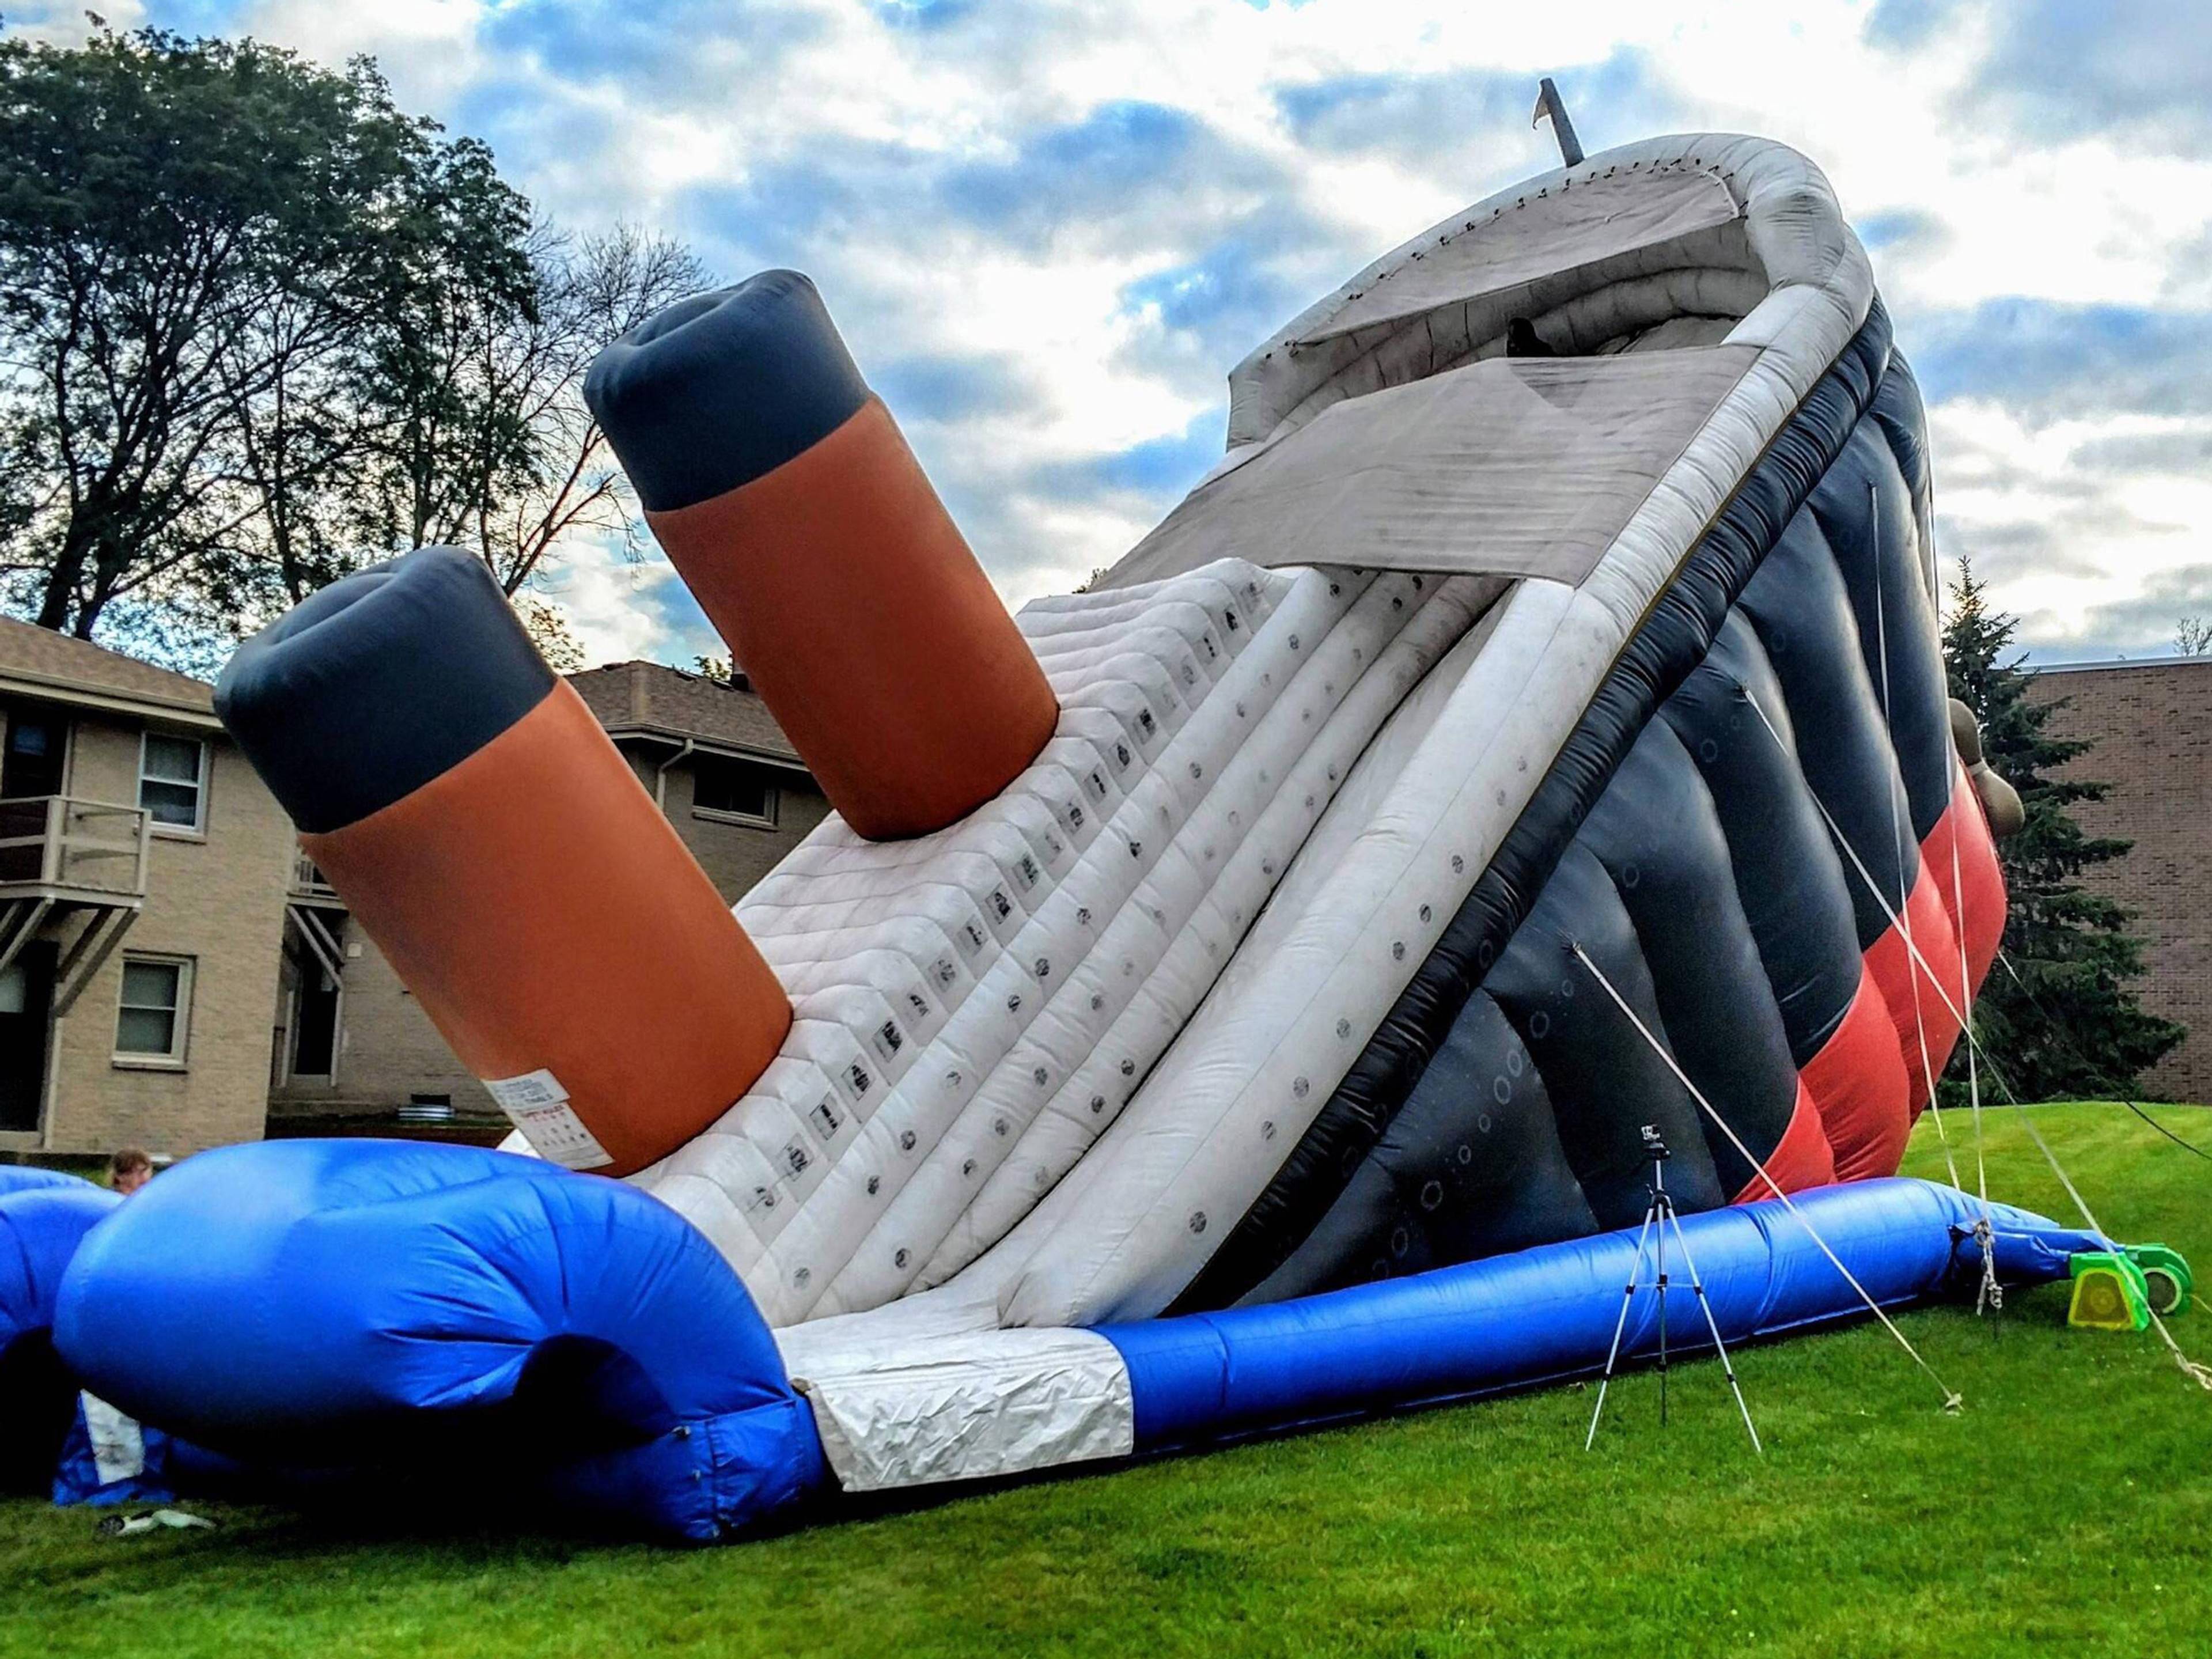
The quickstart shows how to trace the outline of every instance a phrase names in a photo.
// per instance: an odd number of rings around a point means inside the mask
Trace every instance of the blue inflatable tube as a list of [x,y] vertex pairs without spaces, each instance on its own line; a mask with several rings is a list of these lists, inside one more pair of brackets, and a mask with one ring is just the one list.
[[0,1200],[21,1192],[40,1189],[100,1189],[81,1177],[60,1171],[33,1166],[0,1164]]
[[76,1385],[52,1349],[52,1330],[64,1272],[83,1237],[120,1202],[112,1193],[76,1177],[36,1170],[0,1167],[0,1489],[43,1491],[50,1485],[76,1413]]
[[825,1477],[811,1413],[791,1389],[773,1340],[741,1284],[705,1238],[659,1201],[632,1188],[492,1151],[398,1142],[299,1140],[234,1146],[202,1154],[167,1172],[85,1242],[65,1275],[54,1340],[70,1367],[125,1412],[252,1464],[313,1485],[327,1477],[447,1482],[475,1509],[568,1510],[591,1522],[706,1541],[777,1510]]
[[[78,1379],[56,1352],[52,1335],[66,1269],[84,1239],[124,1201],[112,1191],[77,1177],[44,1170],[0,1167],[0,1491],[50,1492],[56,1504],[167,1502],[182,1491],[206,1490],[233,1480],[236,1473],[224,1461],[82,1399]],[[101,1441],[108,1434],[119,1437],[122,1462],[102,1457]]]
[[[430,1490],[447,1511],[541,1523],[559,1512],[587,1523],[697,1541],[727,1537],[831,1485],[814,1420],[743,1285],[700,1232],[639,1189],[494,1152],[410,1143],[289,1140],[204,1153],[165,1175],[88,1233],[63,1278],[53,1340],[84,1384],[132,1416],[243,1462],[264,1487]],[[1100,1328],[1129,1370],[1137,1451],[1158,1451],[1585,1374],[1602,1364],[1637,1244],[1632,1232],[1607,1234],[1276,1304]],[[1733,1343],[1859,1315],[1861,1301],[1785,1207],[1770,1202],[1685,1217],[1683,1228],[1726,1339]],[[1906,1304],[1972,1283],[1979,1268],[1973,1200],[1920,1182],[1892,1179],[1805,1194],[1798,1205],[1881,1304]],[[2070,1254],[2102,1242],[2007,1206],[1996,1212],[2000,1274],[2013,1284],[2063,1277]],[[1636,1297],[1623,1352],[1634,1358],[1654,1346],[1656,1297]],[[1678,1278],[1670,1328],[1684,1349],[1703,1334],[1693,1301]]]
[[[1273,1304],[1099,1328],[1121,1352],[1130,1373],[1139,1451],[1167,1449],[1380,1411],[1533,1386],[1595,1372],[1603,1367],[1635,1255],[1638,1234],[1632,1229],[1553,1244],[1421,1274]],[[1681,1226],[1725,1341],[1733,1344],[1864,1315],[1864,1304],[1786,1206],[1772,1200],[1685,1216]],[[1954,1189],[1907,1178],[1826,1188],[1797,1196],[1796,1206],[1878,1303],[1887,1308],[1924,1300],[1979,1273],[1976,1200]],[[2021,1210],[1993,1206],[2000,1277],[2013,1284],[2064,1278],[2071,1252],[2110,1247]],[[1676,1265],[1668,1304],[1671,1346],[1684,1352],[1710,1342],[1692,1292]],[[1633,1298],[1622,1354],[1633,1358],[1656,1352],[1659,1298],[1646,1291]]]
[[112,1193],[86,1182],[71,1179],[64,1183],[21,1187],[13,1191],[0,1191],[0,1355],[9,1352],[20,1342],[46,1336],[51,1331],[64,1272],[83,1237],[121,1201]]

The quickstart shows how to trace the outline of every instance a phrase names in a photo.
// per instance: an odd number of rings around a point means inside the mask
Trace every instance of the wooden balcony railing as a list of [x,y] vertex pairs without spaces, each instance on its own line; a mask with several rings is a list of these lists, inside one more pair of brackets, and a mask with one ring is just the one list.
[[151,832],[151,816],[143,809],[56,796],[0,800],[0,898],[40,894],[124,901],[142,899],[146,893]]
[[288,896],[290,902],[331,908],[343,908],[343,902],[304,849],[296,851],[292,878]]

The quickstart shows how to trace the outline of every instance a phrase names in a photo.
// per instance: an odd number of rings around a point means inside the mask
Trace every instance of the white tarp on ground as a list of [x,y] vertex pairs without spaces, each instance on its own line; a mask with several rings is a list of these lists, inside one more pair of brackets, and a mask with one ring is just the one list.
[[913,1298],[868,1313],[807,1322],[777,1334],[793,1384],[809,1400],[833,1471],[848,1492],[1001,1475],[1069,1463],[1128,1455],[1134,1447],[1133,1406],[1127,1370],[1112,1343],[1088,1331],[1001,1329],[992,1298],[939,1295]]

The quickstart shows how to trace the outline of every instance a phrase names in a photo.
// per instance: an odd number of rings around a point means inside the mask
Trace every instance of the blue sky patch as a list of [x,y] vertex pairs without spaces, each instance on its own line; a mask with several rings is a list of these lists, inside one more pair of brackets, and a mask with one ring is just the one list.
[[1966,397],[2001,400],[2013,414],[2030,424],[2117,411],[2176,416],[2212,414],[2212,313],[2113,305],[2074,305],[2008,296],[1987,301],[1968,311],[1922,314],[1914,320],[1907,349],[1930,403]]

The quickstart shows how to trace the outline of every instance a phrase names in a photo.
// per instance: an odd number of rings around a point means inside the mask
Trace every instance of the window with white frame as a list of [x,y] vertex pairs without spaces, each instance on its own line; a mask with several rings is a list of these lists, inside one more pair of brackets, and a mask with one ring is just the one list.
[[196,832],[204,828],[205,787],[208,752],[205,742],[149,731],[143,736],[137,801],[156,826]]
[[114,1055],[119,1061],[180,1065],[185,1060],[194,967],[191,958],[125,954],[123,963]]

